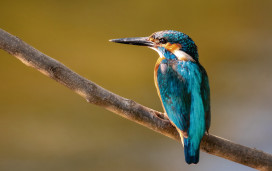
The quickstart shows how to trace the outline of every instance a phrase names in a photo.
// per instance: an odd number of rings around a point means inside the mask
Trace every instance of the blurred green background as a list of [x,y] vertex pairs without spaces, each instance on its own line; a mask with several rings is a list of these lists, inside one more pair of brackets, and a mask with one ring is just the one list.
[[[147,36],[156,31],[170,29],[181,31],[190,35],[199,47],[200,61],[208,72],[211,90],[212,118],[211,133],[250,147],[272,153],[272,138],[271,134],[272,124],[272,80],[271,76],[272,70],[272,19],[271,0],[261,1],[237,0],[219,1],[203,1],[199,0],[187,1],[176,0],[172,1],[147,1],[143,0],[131,1],[120,0],[112,1],[39,1],[1,0],[0,11],[1,28],[15,35],[46,54],[58,60],[78,73],[115,93],[157,110],[163,111],[153,83],[153,70],[158,54],[147,48],[121,45],[108,42],[112,38]],[[174,170],[254,170],[249,168],[202,152],[199,165],[188,166],[185,162],[181,144],[96,106],[89,104],[83,99],[68,89],[25,65],[0,49],[0,138],[0,171],[64,170],[68,171],[79,170],[142,170],[157,171]]]

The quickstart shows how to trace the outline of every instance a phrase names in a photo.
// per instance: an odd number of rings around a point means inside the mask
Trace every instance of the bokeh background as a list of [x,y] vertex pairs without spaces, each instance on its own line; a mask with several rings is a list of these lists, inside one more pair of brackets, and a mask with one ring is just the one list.
[[[132,1],[119,0],[111,1],[39,1],[1,0],[0,11],[1,28],[19,37],[39,50],[63,63],[78,73],[113,92],[136,101],[151,108],[163,111],[153,83],[153,70],[158,54],[147,48],[109,43],[108,39],[126,37],[147,36],[156,31],[170,29],[185,32],[193,38],[199,47],[200,61],[208,72],[211,90],[212,118],[211,133],[244,145],[272,153],[272,95],[271,91],[272,83],[272,19],[271,0],[261,1],[237,0],[219,1],[204,1],[200,0],[186,1],[181,0],[165,1],[161,0],[151,1],[142,0]],[[132,122],[122,118],[102,108],[89,104],[83,99],[68,89],[25,65],[5,52],[0,50],[0,162],[0,171],[64,170],[68,171],[81,170],[127,170],[134,171],[139,170],[160,171],[171,170],[175,171],[184,170],[254,170],[245,166],[202,152],[199,165],[188,166],[185,162],[181,144]]]

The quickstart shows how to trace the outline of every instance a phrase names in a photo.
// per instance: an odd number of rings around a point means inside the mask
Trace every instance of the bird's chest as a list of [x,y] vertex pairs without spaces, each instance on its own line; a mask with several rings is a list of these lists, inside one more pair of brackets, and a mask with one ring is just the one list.
[[177,91],[178,87],[180,87],[180,84],[186,84],[186,80],[185,80],[183,75],[182,75],[177,72],[178,68],[179,70],[181,69],[179,65],[180,65],[178,61],[176,60],[170,60],[164,59],[157,63],[155,69],[155,83],[158,90],[161,93],[165,91],[169,92],[173,92]]
[[194,63],[190,61],[168,60],[170,59],[159,59],[156,64],[155,69],[155,82],[156,86],[161,92],[165,90],[165,91],[173,93],[178,92],[179,92],[181,87],[186,89],[186,90],[190,92],[193,85],[194,87],[196,83],[199,84],[200,80],[201,73],[199,73],[199,67]]
[[157,62],[155,69],[155,75],[157,78],[157,79],[162,81],[163,82],[168,82],[172,80],[174,81],[175,80],[185,81],[184,79],[188,73],[189,71],[186,66],[183,65],[183,61],[164,59],[162,60]]

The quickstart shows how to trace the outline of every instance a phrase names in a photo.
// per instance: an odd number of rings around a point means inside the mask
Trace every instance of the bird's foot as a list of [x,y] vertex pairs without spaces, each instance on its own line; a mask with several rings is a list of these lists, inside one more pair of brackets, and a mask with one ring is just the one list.
[[169,120],[168,115],[167,117],[166,113],[162,113],[156,112],[155,114],[160,118],[165,120]]

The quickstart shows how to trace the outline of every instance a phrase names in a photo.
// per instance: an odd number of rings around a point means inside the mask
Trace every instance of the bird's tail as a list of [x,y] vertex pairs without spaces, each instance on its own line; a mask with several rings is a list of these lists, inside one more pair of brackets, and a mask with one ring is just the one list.
[[199,161],[199,146],[196,148],[194,148],[194,146],[189,138],[183,138],[184,144],[184,149],[185,161],[189,164],[193,164],[191,163],[197,164]]

